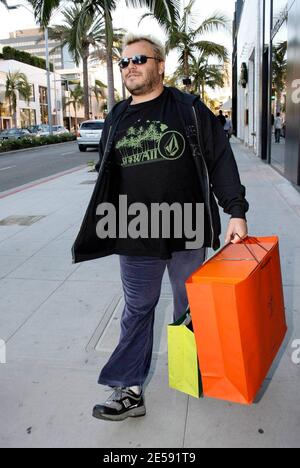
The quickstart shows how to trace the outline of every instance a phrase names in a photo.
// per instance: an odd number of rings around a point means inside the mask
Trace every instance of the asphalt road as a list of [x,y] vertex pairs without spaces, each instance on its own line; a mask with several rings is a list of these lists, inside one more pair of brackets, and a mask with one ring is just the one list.
[[34,148],[30,150],[7,154],[0,154],[0,192],[6,191],[37,180],[43,178],[77,167],[81,165],[85,165],[90,161],[98,161],[98,153],[96,149],[88,149],[86,153],[80,153],[76,142],[70,142],[57,145],[38,148]]

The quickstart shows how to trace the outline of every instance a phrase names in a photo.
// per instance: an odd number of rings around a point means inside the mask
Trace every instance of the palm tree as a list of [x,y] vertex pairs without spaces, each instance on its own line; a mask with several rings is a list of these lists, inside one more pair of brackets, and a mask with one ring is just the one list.
[[65,103],[65,107],[72,106],[73,106],[74,111],[75,115],[75,129],[76,131],[78,127],[77,110],[84,105],[84,91],[81,85],[77,84],[75,88],[72,90],[70,90],[70,99]]
[[64,20],[64,24],[55,26],[49,29],[49,37],[61,41],[61,46],[67,45],[70,53],[71,53],[76,64],[78,66],[81,60],[83,65],[83,78],[84,98],[85,118],[89,119],[89,88],[88,67],[88,63],[90,52],[90,47],[104,42],[105,37],[104,23],[99,15],[95,21],[91,16],[83,15],[84,20],[82,20],[82,6],[76,4],[68,8],[63,11]]
[[107,100],[107,86],[99,80],[97,79],[96,78],[94,86],[91,87],[91,91],[94,96],[96,100],[100,110],[104,110],[102,109],[106,106]]
[[32,89],[25,74],[19,71],[14,72],[9,72],[7,76],[6,83],[5,97],[9,100],[10,112],[13,117],[13,123],[16,128],[17,126],[17,102],[20,95],[25,101],[29,102],[31,95]]
[[[80,21],[85,22],[85,17],[92,18],[96,18],[103,17],[105,24],[105,46],[107,53],[107,71],[108,93],[108,110],[111,110],[115,102],[114,91],[113,60],[113,31],[112,14],[115,10],[119,0],[83,0],[82,13]],[[180,0],[125,0],[126,7],[145,7],[149,9],[160,25],[164,25],[166,28],[175,21],[177,21],[179,16]],[[29,0],[33,7],[36,18],[42,26],[48,26],[52,14],[55,9],[59,7],[63,0]]]
[[190,72],[193,79],[193,92],[200,94],[202,101],[206,103],[206,98],[205,87],[207,86],[213,89],[218,87],[223,88],[228,80],[228,71],[225,63],[225,67],[222,65],[210,64],[208,63],[209,59],[214,55],[202,55],[198,58],[193,60],[192,64],[190,66]]
[[[214,42],[201,39],[204,34],[215,32],[221,29],[230,32],[229,22],[228,18],[224,15],[220,13],[216,13],[204,20],[200,26],[195,28],[188,25],[195,23],[195,19],[192,15],[192,9],[196,0],[192,0],[184,10],[183,16],[180,20],[168,25],[169,37],[166,46],[167,51],[176,50],[179,52],[179,62],[183,70],[184,78],[190,78],[190,62],[198,59],[202,60],[204,56],[209,57],[211,56],[216,57],[223,62],[228,62],[229,56],[227,49],[223,46]],[[187,85],[187,89],[191,88]]]
[[[122,41],[124,37],[126,32],[122,29],[114,30],[114,36],[112,52],[112,57],[113,63],[117,63],[121,60],[122,54]],[[94,50],[91,54],[91,59],[97,62],[103,63],[107,63],[108,58],[107,51],[105,47],[98,48]],[[126,98],[126,89],[124,83],[122,79],[122,97],[124,101]]]

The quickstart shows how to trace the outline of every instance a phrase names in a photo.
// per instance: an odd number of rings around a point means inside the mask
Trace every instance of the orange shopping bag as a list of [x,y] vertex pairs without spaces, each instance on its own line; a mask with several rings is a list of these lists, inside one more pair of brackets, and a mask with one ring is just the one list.
[[248,237],[238,244],[228,244],[189,278],[186,284],[194,329],[203,384],[204,396],[226,400],[244,404],[252,404],[278,352],[287,331],[285,316],[278,236],[260,238]]

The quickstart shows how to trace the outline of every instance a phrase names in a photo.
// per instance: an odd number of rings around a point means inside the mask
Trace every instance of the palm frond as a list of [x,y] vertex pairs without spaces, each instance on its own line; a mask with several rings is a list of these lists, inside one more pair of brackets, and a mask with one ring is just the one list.
[[61,2],[61,0],[28,0],[28,1],[31,5],[33,7],[34,15],[36,19],[41,26],[48,26],[52,15],[54,11],[58,8]]

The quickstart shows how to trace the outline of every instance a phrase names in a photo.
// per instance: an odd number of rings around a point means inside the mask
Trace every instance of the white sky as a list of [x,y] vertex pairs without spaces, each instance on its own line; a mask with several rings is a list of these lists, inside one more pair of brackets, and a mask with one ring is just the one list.
[[[138,25],[139,19],[146,10],[140,9],[130,9],[126,8],[124,0],[119,0],[119,5],[114,15],[114,27],[128,29],[132,32],[138,31],[149,34],[153,34],[165,42],[165,36],[162,30],[158,25],[156,21],[152,19],[145,19],[139,28]],[[0,39],[9,37],[9,32],[21,29],[28,29],[36,26],[33,16],[29,11],[22,7],[17,10],[7,11],[3,5],[0,5]],[[226,14],[231,20],[233,17],[235,0],[204,0],[196,0],[195,6],[193,10],[197,18],[201,21],[216,11],[220,11]],[[232,44],[231,36],[224,33],[211,35],[212,40],[217,41],[225,45],[231,50]],[[167,60],[167,73],[171,73],[176,66],[176,53],[171,53]],[[30,10],[30,5],[24,0],[8,0],[9,5],[21,4],[26,5]],[[62,15],[55,13],[52,22],[54,24],[58,24]],[[188,0],[182,0],[183,5],[188,3]]]

